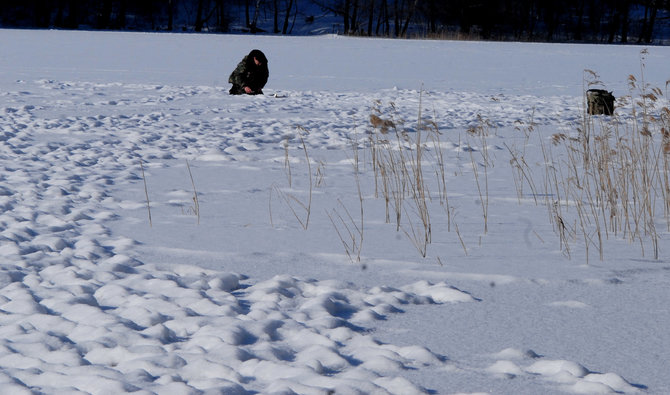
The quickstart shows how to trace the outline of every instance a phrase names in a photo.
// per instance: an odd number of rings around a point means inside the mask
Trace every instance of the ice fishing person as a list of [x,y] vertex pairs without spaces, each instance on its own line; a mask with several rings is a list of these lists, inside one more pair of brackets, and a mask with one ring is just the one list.
[[269,75],[267,64],[267,59],[263,52],[257,49],[254,49],[240,61],[236,68],[230,75],[228,82],[234,84],[228,92],[233,95],[246,94],[252,95],[263,94],[262,89],[267,82]]

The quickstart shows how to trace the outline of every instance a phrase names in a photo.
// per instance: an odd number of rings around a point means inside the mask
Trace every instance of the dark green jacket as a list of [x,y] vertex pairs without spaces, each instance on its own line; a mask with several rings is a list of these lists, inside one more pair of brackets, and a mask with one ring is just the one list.
[[235,70],[231,74],[228,81],[233,84],[233,86],[230,91],[231,94],[245,94],[244,87],[248,86],[253,90],[252,94],[263,94],[262,89],[268,81],[269,75],[267,61],[259,66],[254,63],[253,57],[246,55],[243,59],[237,66]]

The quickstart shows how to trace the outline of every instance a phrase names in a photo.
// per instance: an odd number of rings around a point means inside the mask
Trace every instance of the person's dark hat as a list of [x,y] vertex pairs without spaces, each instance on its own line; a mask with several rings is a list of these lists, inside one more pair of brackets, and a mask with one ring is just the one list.
[[263,52],[257,49],[255,49],[251,51],[248,56],[250,59],[255,57],[258,61],[263,63],[264,64],[268,64],[267,59]]

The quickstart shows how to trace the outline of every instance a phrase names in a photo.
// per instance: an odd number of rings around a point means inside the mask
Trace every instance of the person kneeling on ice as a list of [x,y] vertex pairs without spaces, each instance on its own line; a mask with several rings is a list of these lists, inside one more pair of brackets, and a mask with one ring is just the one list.
[[255,49],[246,55],[231,74],[228,81],[234,85],[230,89],[229,93],[233,95],[246,94],[252,95],[263,94],[262,89],[267,82],[269,75],[267,64],[267,59],[263,53],[259,49]]

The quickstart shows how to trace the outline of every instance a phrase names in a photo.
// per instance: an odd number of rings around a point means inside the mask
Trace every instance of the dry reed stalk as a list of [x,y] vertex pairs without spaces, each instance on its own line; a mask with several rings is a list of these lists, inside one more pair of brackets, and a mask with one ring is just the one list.
[[406,195],[406,189],[408,182],[408,173],[406,165],[405,155],[402,146],[402,132],[394,129],[397,151],[388,139],[378,139],[379,145],[376,146],[376,158],[377,168],[382,178],[383,190],[388,212],[388,204],[392,203],[395,215],[396,230],[399,231],[401,224],[404,200]]
[[437,180],[440,205],[444,207],[447,213],[447,230],[451,232],[451,214],[449,201],[446,184],[446,168],[444,156],[444,151],[440,141],[440,132],[436,123],[437,122],[432,121],[430,130],[432,131],[431,138],[433,146],[435,161],[435,168],[436,180]]
[[[301,133],[300,138],[303,148],[308,169],[309,185],[309,189],[308,202],[306,208],[305,206],[306,212],[306,218],[304,226],[304,230],[308,228],[310,218],[312,202],[313,188],[313,182],[312,177],[311,164],[306,145],[305,141]],[[307,132],[307,130],[301,127],[297,127],[302,131]]]
[[284,148],[284,169],[286,173],[288,181],[289,188],[293,187],[292,186],[292,175],[290,163],[289,148],[289,139],[287,136],[284,140],[283,144]]
[[478,168],[478,165],[474,157],[474,150],[470,150],[470,159],[477,188],[480,199],[484,223],[484,234],[488,234],[488,208],[489,202],[488,179],[488,168],[491,164],[487,148],[486,135],[489,131],[486,127],[487,123],[482,121],[482,117],[479,117],[481,123],[476,127],[468,129],[468,133],[469,133],[480,138],[480,143],[482,148],[480,152],[482,156],[482,164],[484,175],[484,191],[482,191]]
[[[332,213],[326,212],[341,242],[345,249],[345,253],[352,263],[361,263],[361,254],[363,243],[363,220],[361,216],[361,226],[359,227],[344,204],[338,198],[338,203],[344,211],[346,215],[346,218],[341,215],[335,208]],[[339,221],[335,221],[334,217]]]
[[416,136],[414,143],[414,157],[411,162],[412,178],[409,183],[414,185],[411,190],[411,194],[421,225],[418,232],[414,227],[410,225],[412,229],[412,236],[413,242],[418,248],[422,256],[425,257],[427,252],[427,246],[431,243],[432,233],[430,218],[428,207],[428,189],[424,178],[422,161],[424,149],[422,139],[423,124],[422,121],[422,109],[423,89],[420,93]]
[[[306,159],[309,183],[308,198],[306,203],[293,194],[285,192],[277,185],[272,185],[270,192],[269,208],[271,225],[273,226],[272,205],[272,196],[273,192],[284,201],[293,215],[304,230],[308,230],[311,213],[313,193],[313,184],[311,164],[305,140],[301,134],[299,134],[300,139]],[[309,133],[305,128],[298,126],[297,129],[302,132]],[[298,213],[297,207],[301,209],[304,213]],[[285,148],[286,155],[288,155],[288,148]],[[288,156],[285,160],[287,164],[289,161]],[[291,177],[289,177],[289,183],[291,183]]]
[[193,189],[193,195],[192,199],[194,203],[194,211],[197,217],[197,223],[200,224],[200,209],[198,196],[194,181],[194,180],[188,160],[186,160],[186,163],[191,182]]
[[[354,256],[356,262],[360,264],[364,237],[364,201],[360,184],[359,165],[358,143],[352,139],[353,157],[353,169],[359,201],[360,224],[357,224],[347,208],[339,198],[338,203],[346,214],[346,218],[341,215],[335,208],[332,213],[326,212],[342,244],[349,259],[354,263]],[[337,223],[334,218],[337,218]]]
[[569,235],[569,229],[564,221],[560,211],[561,206],[557,201],[552,205],[556,228],[559,235],[560,245],[560,249],[566,253],[569,258],[571,256],[569,242],[568,243]]
[[325,169],[326,165],[324,164],[326,163],[319,159],[317,169],[314,176],[316,180],[316,184],[315,187],[318,188],[325,185],[325,176],[326,178]]
[[438,184],[437,191],[438,189],[440,203],[448,205],[448,201],[446,183],[446,168],[444,156],[444,150],[440,141],[440,133],[436,123],[432,121],[430,130],[432,131],[430,138],[432,142],[435,160],[435,167],[436,179]]
[[466,246],[464,242],[457,224],[455,224],[455,230],[460,242],[466,256],[468,255],[468,252]]
[[505,143],[503,145],[506,147],[511,156],[510,163],[513,169],[513,178],[517,192],[518,203],[521,203],[521,199],[523,196],[524,179],[529,186],[536,205],[537,205],[537,190],[532,176],[532,172],[525,159],[522,152],[515,151]]
[[148,189],[146,179],[143,164],[143,162],[140,158],[140,164],[142,176],[144,184],[144,188],[146,199],[147,205],[148,217],[150,225],[151,228],[152,226],[152,219],[150,206],[150,202],[148,193]]

